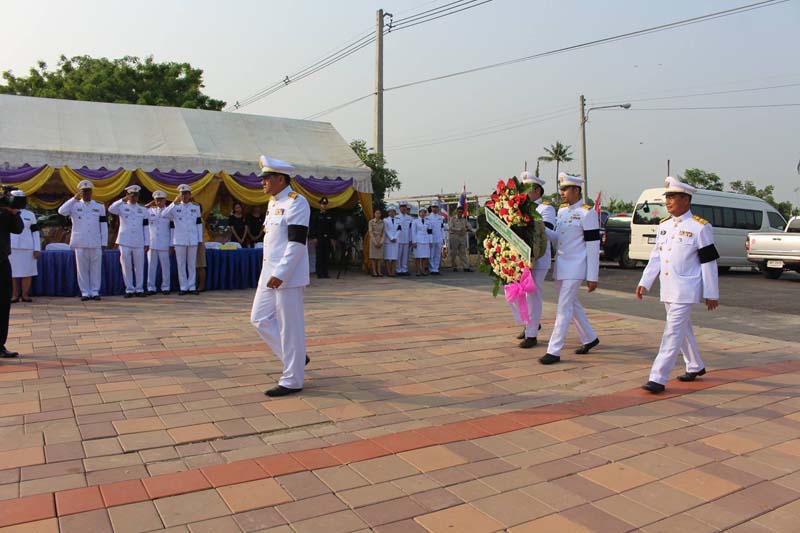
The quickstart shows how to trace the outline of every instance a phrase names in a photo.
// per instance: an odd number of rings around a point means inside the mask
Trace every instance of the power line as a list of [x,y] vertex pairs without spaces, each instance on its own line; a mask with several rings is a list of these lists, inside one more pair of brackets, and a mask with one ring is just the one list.
[[[623,99],[628,102],[639,102],[665,100],[681,98],[730,94],[749,92],[765,90],[770,90],[783,88],[800,86],[800,83],[793,83],[789,84],[786,84],[752,88],[707,92],[688,94],[656,97],[632,99]],[[592,102],[592,105],[605,102]]]
[[411,82],[384,89],[386,91],[396,90],[477,72],[490,69],[514,64],[581,49],[600,45],[677,28],[762,8],[787,2],[790,0],[765,0],[760,2],[699,16],[608,37],[518,58],[501,62]]
[[779,104],[748,105],[716,106],[681,107],[655,108],[639,108],[633,107],[628,111],[671,111],[694,110],[709,110],[744,109],[769,108],[776,108],[800,106],[800,103],[783,103]]
[[376,92],[373,92],[368,94],[352,100],[340,105],[330,108],[308,116],[303,118],[303,120],[314,120],[328,114],[356,103],[370,97],[374,96]]
[[[326,56],[290,75],[285,76],[282,80],[265,87],[247,98],[237,101],[226,109],[239,109],[269,96],[291,84],[306,78],[333,65],[375,42],[376,38],[374,32],[369,32],[338,50]],[[398,20],[399,27],[394,27],[392,21],[384,31],[384,35],[400,29],[405,29],[479,6],[494,0],[459,0]]]

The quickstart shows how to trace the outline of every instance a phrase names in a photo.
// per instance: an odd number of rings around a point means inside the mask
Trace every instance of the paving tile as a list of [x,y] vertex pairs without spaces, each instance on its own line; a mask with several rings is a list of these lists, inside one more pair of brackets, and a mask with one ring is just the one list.
[[509,533],[588,533],[594,530],[585,527],[560,515],[554,514],[523,524],[514,527],[509,529]]
[[225,533],[229,532],[234,533],[240,533],[241,531],[233,517],[221,517],[213,519],[206,520],[189,524],[188,528],[191,533]]
[[231,514],[229,509],[216,490],[205,490],[197,492],[159,499],[154,502],[164,525],[168,527],[224,516]]
[[56,508],[59,516],[63,516],[73,514],[104,508],[104,503],[99,488],[95,486],[58,492],[55,494]]
[[5,528],[0,528],[0,533],[59,533],[58,519],[54,518],[43,520],[39,520],[13,526],[9,526]]
[[[281,462],[283,464],[265,467],[271,473],[275,471],[274,476],[301,470],[300,465],[306,469],[317,469],[324,468],[340,464],[340,460],[335,458],[323,449],[311,449],[292,453],[288,456],[281,458],[275,458],[274,462]],[[293,465],[297,462],[297,466]]]
[[353,463],[348,466],[357,472],[371,483],[375,484],[418,474],[420,472],[410,464],[396,456],[389,456]]
[[329,514],[292,524],[292,529],[298,533],[316,533],[322,531],[329,533],[344,533],[358,531],[367,529],[367,524],[361,519],[351,510],[345,510],[337,513]]
[[592,505],[608,514],[634,526],[641,527],[666,517],[656,509],[651,508],[638,503],[622,495],[616,495],[593,502]]
[[237,524],[244,532],[249,533],[256,531],[267,530],[267,529],[286,524],[286,519],[273,507],[268,508],[264,508],[237,514],[233,516]]
[[274,507],[286,520],[290,524],[347,509],[347,506],[338,498],[332,494],[326,494],[304,499],[295,502],[285,503]]
[[474,533],[493,532],[503,529],[503,524],[478,510],[474,507],[468,504],[459,506],[416,517],[415,521],[432,533],[460,531],[469,531]]
[[198,491],[211,488],[211,485],[204,475],[199,471],[187,471],[161,475],[143,479],[142,482],[147,493],[151,499],[155,499]]
[[39,446],[5,451],[0,451],[0,470],[21,467],[31,465],[43,464],[45,461],[44,448]]
[[12,500],[0,501],[0,527],[10,526],[23,523],[48,519],[56,516],[55,502],[52,494],[41,494]]
[[141,533],[161,529],[163,529],[163,525],[156,508],[152,502],[146,501],[113,507],[107,510],[115,533]]
[[727,494],[735,491],[741,488],[739,485],[697,469],[693,469],[665,479],[664,483],[672,487],[707,501],[715,499]]
[[271,506],[292,501],[292,497],[273,479],[260,479],[262,480],[253,481],[220,487],[217,490],[233,513],[237,513],[251,510],[263,507]]
[[169,429],[167,431],[170,437],[178,444],[183,443],[215,439],[223,437],[223,433],[212,423],[200,424]]
[[337,466],[315,470],[314,474],[327,485],[332,491],[337,492],[358,487],[362,487],[370,483],[348,465],[342,466]]
[[351,507],[356,508],[376,503],[400,498],[406,495],[401,489],[389,482],[376,485],[371,485],[338,492],[337,495]]
[[579,475],[607,488],[617,492],[622,492],[638,486],[646,484],[656,480],[656,478],[627,465],[620,463],[613,463],[582,472]]
[[100,489],[105,505],[109,507],[139,502],[148,500],[149,496],[142,482],[138,479],[100,485]]
[[692,517],[685,514],[676,515],[646,526],[640,530],[646,533],[671,533],[677,531],[690,531],[693,533],[710,533],[718,531],[718,529]]
[[632,525],[609,514],[592,505],[587,504],[569,509],[562,512],[562,515],[569,520],[580,524],[593,530],[611,533],[628,531],[632,529]]
[[675,515],[704,503],[704,499],[692,495],[672,487],[662,482],[657,482],[638,487],[623,494],[636,502],[658,511],[666,515]]
[[211,484],[212,486],[216,487],[266,478],[268,474],[254,461],[247,460],[203,468],[201,471]]
[[277,482],[292,495],[294,499],[299,500],[328,493],[331,492],[328,486],[323,483],[320,479],[310,472],[301,472],[282,476],[276,478]]
[[113,529],[107,512],[104,508],[95,510],[66,516],[58,518],[61,533],[84,533],[88,532],[97,533],[112,533]]
[[407,519],[426,514],[429,510],[410,497],[397,499],[355,509],[357,513],[370,527],[374,527]]
[[467,461],[462,457],[458,455],[441,445],[421,449],[409,451],[398,454],[398,456],[422,472],[428,472],[458,465],[465,464]]
[[551,513],[552,511],[549,507],[519,490],[516,490],[492,496],[472,502],[471,505],[502,524],[505,528],[524,523]]
[[390,452],[371,441],[367,440],[365,441],[359,441],[331,447],[326,449],[327,452],[343,464],[351,463],[379,457],[389,455]]
[[154,416],[152,417],[137,418],[129,420],[112,421],[111,423],[116,431],[120,435],[141,432],[165,429],[165,425],[159,417]]

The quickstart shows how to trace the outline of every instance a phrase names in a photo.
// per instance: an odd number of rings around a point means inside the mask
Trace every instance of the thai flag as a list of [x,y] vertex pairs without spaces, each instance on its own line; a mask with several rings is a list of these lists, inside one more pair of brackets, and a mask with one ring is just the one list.
[[468,214],[467,195],[465,183],[463,185],[463,190],[459,198],[458,202],[458,206],[463,208],[464,212],[464,216],[467,218]]

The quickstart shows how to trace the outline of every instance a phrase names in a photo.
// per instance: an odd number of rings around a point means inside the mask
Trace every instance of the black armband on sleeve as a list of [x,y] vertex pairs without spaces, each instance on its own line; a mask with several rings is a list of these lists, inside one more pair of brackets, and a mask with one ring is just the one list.
[[554,230],[554,224],[550,222],[544,222],[544,224],[547,229]]
[[170,220],[169,224],[169,228],[172,229],[174,229],[175,228],[174,221]]
[[600,239],[600,230],[598,229],[594,229],[592,230],[584,230],[584,240],[587,242],[595,241],[599,241]]
[[202,219],[201,217],[197,217],[196,220],[196,224],[202,224],[203,222],[202,223]]
[[305,245],[307,241],[308,231],[308,227],[303,225],[290,224],[288,227],[288,238],[289,242],[296,242]]
[[149,226],[149,219],[145,218],[143,220],[143,226]]
[[108,222],[107,217],[106,215],[101,215],[99,218],[99,222],[102,223],[106,223]]
[[30,231],[33,232],[31,233],[40,231],[40,228],[38,224],[34,224],[30,226]]
[[713,243],[698,250],[698,254],[701,264],[710,262],[715,260],[720,257],[717,250]]

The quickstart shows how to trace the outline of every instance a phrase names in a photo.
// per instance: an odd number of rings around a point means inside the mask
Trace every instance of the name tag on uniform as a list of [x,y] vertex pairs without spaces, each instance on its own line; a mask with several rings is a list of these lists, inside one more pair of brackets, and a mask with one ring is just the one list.
[[283,215],[284,213],[284,209],[280,208],[282,209],[276,209],[274,213],[276,215]]
[[692,233],[692,232],[681,230],[679,233],[679,235],[685,236],[691,238],[693,234]]
[[99,209],[97,208],[93,208],[92,211],[95,212],[99,212]]
[[661,230],[660,234],[663,235],[665,235],[666,234],[666,230]]

